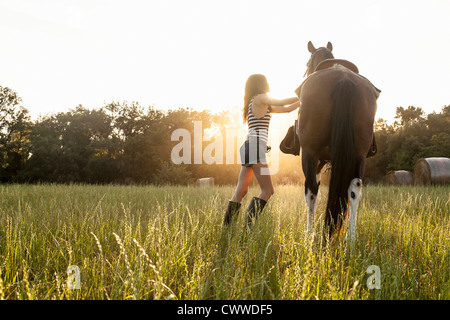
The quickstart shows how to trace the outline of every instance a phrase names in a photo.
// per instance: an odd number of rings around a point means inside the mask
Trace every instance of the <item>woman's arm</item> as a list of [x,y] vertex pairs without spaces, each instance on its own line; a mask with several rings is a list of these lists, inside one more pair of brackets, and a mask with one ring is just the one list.
[[299,99],[298,97],[294,97],[285,99],[275,99],[270,97],[266,94],[261,94],[255,97],[255,103],[258,104],[264,104],[272,106],[283,106],[292,104],[298,101]]
[[292,111],[295,110],[300,107],[301,103],[300,103],[297,98],[297,102],[294,103],[287,106],[271,106],[271,112],[274,113],[287,113]]
[[[297,101],[299,104],[299,98],[295,97],[284,99],[274,99],[265,94],[259,94],[254,98],[252,107],[252,111],[256,118],[260,118],[264,116],[267,112],[267,108],[270,106],[272,112],[276,113],[280,113],[289,112],[299,107],[300,104],[296,105]],[[283,107],[288,104],[290,106]]]

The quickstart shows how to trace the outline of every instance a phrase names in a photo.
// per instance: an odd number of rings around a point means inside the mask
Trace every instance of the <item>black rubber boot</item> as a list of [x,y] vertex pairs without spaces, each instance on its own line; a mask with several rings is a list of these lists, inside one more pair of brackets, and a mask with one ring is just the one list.
[[240,207],[241,207],[241,203],[236,202],[232,201],[230,201],[229,200],[228,205],[225,215],[224,221],[224,225],[228,225],[231,221],[233,217],[238,215]]
[[257,197],[253,197],[246,211],[248,225],[250,226],[253,220],[256,219],[259,214],[264,208],[267,202],[266,201],[262,199]]

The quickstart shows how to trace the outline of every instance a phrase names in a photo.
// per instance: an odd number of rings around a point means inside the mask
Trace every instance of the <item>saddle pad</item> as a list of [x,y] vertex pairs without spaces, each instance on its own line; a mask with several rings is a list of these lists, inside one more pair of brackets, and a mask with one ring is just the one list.
[[342,65],[343,66],[358,74],[359,74],[359,71],[356,65],[351,62],[347,60],[341,59],[327,59],[318,64],[314,71],[317,71],[329,68],[336,64]]

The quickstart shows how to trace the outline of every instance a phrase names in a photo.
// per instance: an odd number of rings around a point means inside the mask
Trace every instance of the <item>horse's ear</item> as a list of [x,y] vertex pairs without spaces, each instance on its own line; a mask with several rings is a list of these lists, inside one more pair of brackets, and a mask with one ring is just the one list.
[[313,53],[317,50],[316,49],[310,40],[308,43],[308,48],[309,52]]
[[328,41],[327,45],[327,49],[331,52],[333,49],[333,47],[330,41],[329,43]]

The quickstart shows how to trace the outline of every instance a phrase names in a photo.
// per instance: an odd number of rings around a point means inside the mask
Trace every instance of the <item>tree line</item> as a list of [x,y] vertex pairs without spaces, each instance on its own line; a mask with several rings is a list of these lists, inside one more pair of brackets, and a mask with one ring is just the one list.
[[414,171],[414,167],[418,159],[432,157],[446,157],[450,158],[450,105],[443,106],[440,113],[433,112],[427,115],[420,107],[408,106],[407,108],[401,107],[396,108],[395,122],[389,125],[384,119],[378,119],[374,126],[376,140],[378,148],[378,154],[371,158],[368,158],[366,168],[366,179],[377,182],[382,180],[388,171],[395,170],[403,170]]
[[[108,183],[131,184],[189,184],[202,177],[214,177],[216,184],[236,184],[240,164],[173,164],[170,153],[178,141],[172,141],[172,134],[175,129],[184,128],[194,135],[194,121],[201,121],[204,130],[215,126],[225,136],[226,125],[236,121],[229,111],[214,114],[209,111],[197,111],[187,108],[165,111],[158,110],[153,107],[144,108],[137,102],[112,102],[102,107],[90,110],[80,105],[68,111],[41,116],[38,120],[31,120],[28,110],[22,106],[20,96],[12,89],[0,86],[0,181],[4,183],[81,183],[104,184]],[[441,112],[425,115],[422,109],[411,106],[407,108],[397,107],[396,123],[389,125],[385,120],[379,119],[375,125],[378,154],[367,161],[366,178],[374,182],[382,180],[387,171],[399,169],[411,170],[419,157],[450,156],[450,106],[443,107]],[[280,153],[278,173],[273,176],[274,183],[301,183],[303,178],[299,157]]]

